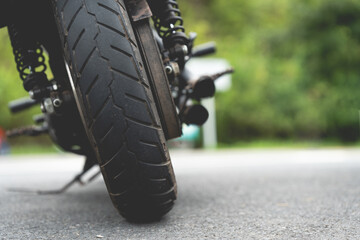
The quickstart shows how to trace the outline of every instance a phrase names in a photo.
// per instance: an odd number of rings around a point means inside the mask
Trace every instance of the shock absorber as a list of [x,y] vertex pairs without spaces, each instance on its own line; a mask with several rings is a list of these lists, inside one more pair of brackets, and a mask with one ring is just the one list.
[[8,31],[13,49],[15,60],[20,77],[23,81],[23,85],[26,91],[29,91],[49,85],[49,82],[45,73],[46,69],[45,58],[40,43],[34,39],[29,29],[23,26],[12,24],[8,26]]
[[149,4],[153,13],[154,26],[157,32],[162,39],[165,49],[169,49],[169,57],[172,59],[176,59],[180,66],[184,64],[184,59],[191,49],[189,49],[189,40],[185,33],[185,30],[183,26],[183,20],[176,0],[149,0]]

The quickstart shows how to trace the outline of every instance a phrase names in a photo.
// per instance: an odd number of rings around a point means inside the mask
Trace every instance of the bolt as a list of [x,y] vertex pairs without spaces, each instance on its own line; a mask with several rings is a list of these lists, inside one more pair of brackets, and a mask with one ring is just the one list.
[[31,90],[28,92],[31,99],[34,99],[35,95],[33,91]]
[[53,100],[53,103],[54,107],[58,108],[59,107],[61,106],[62,102],[60,99],[57,98]]
[[186,45],[182,45],[182,49],[185,56],[188,55],[188,47]]
[[172,93],[171,93],[173,98],[177,98],[178,96],[178,92],[176,91],[172,91]]
[[172,74],[173,70],[171,66],[167,65],[166,67],[165,65],[165,70],[168,75]]
[[57,91],[58,89],[58,87],[56,83],[57,82],[53,82],[53,83],[52,87],[53,91]]
[[46,98],[43,103],[45,111],[45,112],[50,114],[54,113],[55,109],[54,111],[54,107],[53,103],[50,98]]
[[45,113],[47,112],[45,107],[44,104],[41,104],[40,107],[42,112]]

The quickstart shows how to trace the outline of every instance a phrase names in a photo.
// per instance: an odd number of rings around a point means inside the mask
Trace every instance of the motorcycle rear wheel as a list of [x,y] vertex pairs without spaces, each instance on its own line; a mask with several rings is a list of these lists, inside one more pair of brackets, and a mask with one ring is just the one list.
[[177,193],[176,182],[161,123],[154,101],[153,94],[146,74],[143,60],[123,0],[52,0],[70,80],[85,129],[96,154],[109,194],[116,209],[127,219],[133,221],[149,221],[158,219],[172,209]]

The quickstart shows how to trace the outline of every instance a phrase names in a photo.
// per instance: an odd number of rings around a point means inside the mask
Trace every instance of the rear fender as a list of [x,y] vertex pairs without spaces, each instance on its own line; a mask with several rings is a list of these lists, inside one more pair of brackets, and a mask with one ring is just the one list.
[[136,22],[144,19],[149,18],[152,16],[152,13],[148,4],[146,0],[125,0],[128,11],[129,14],[133,22]]
[[30,13],[28,12],[31,11],[33,5],[37,6],[37,3],[42,1],[36,0],[0,0],[0,28],[4,27],[15,21],[20,21],[25,20],[21,17],[26,13]]
[[5,27],[10,21],[12,14],[13,16],[14,10],[15,3],[11,0],[5,1],[7,0],[1,0],[0,3],[0,28]]

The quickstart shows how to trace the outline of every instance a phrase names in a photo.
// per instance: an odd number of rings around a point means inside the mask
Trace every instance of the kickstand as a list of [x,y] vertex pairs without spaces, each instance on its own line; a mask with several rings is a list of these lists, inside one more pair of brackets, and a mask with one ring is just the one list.
[[61,194],[65,192],[72,186],[76,183],[78,183],[83,186],[84,186],[92,182],[96,177],[100,175],[100,170],[89,178],[85,183],[82,179],[81,179],[83,175],[87,173],[95,164],[96,160],[92,157],[87,156],[82,172],[76,175],[71,181],[66,184],[61,188],[57,190],[42,190],[34,191],[22,189],[8,189],[9,191],[16,192],[34,192],[40,195],[42,195]]

